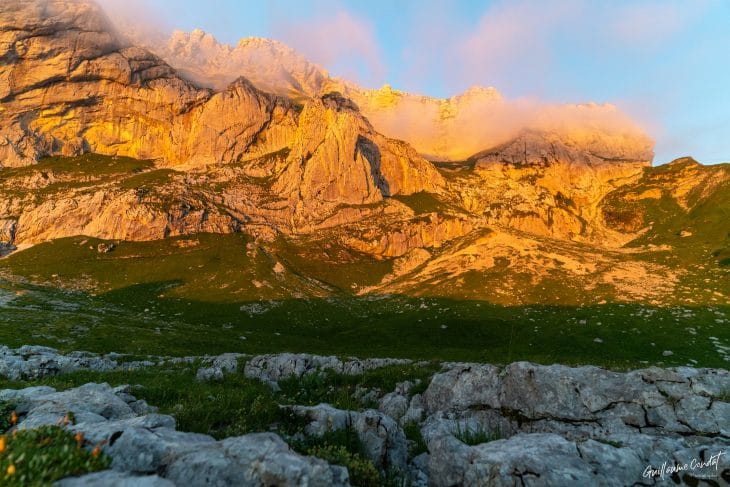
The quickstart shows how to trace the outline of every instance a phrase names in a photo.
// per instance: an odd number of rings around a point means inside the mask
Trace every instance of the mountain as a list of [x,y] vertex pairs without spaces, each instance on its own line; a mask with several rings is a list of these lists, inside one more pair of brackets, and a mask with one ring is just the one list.
[[[183,261],[188,252],[206,254],[217,247],[208,238],[232,252],[224,277],[205,266],[193,275],[179,267],[155,275],[158,282],[178,281],[177,294],[192,282],[215,284],[226,299],[283,299],[300,296],[371,296],[397,294],[487,301],[508,305],[538,303],[581,305],[629,300],[655,304],[728,303],[728,165],[706,166],[687,160],[652,168],[651,140],[625,123],[612,107],[585,105],[530,107],[502,133],[492,133],[475,118],[487,106],[502,114],[510,105],[494,89],[475,89],[446,101],[411,95],[387,88],[371,91],[334,79],[279,43],[255,38],[227,48],[202,32],[176,34],[162,52],[171,63],[121,37],[97,5],[84,0],[39,0],[0,4],[0,100],[0,240],[5,253],[33,246],[4,260],[7,275],[42,276],[68,258],[64,285],[106,289],[139,284],[125,278],[113,285],[101,274],[99,258],[110,259],[126,270],[117,275],[131,277],[148,251]],[[429,112],[425,130],[408,138],[382,128],[405,112],[418,118]],[[89,238],[100,249],[118,248],[109,254],[85,251]],[[223,234],[243,234],[246,250],[235,250],[238,241]],[[430,130],[444,131],[441,137],[419,139]],[[221,84],[200,85],[213,72]],[[207,233],[206,244],[184,238]],[[435,151],[443,156],[429,161],[422,155]],[[229,76],[240,69],[251,79]],[[260,70],[260,60],[276,60]]]
[[199,29],[188,33],[178,30],[174,31],[168,39],[151,38],[141,35],[133,36],[132,40],[154,52],[179,71],[181,75],[205,87],[221,90],[241,75],[245,77],[262,90],[295,99],[315,97],[322,94],[322,88],[328,78],[327,71],[311,63],[303,56],[281,42],[264,38],[252,37],[241,39],[236,46],[219,43],[214,36]]
[[601,146],[598,150],[618,151],[623,158],[644,161],[651,161],[653,143],[632,121],[613,106],[605,104],[547,105],[527,100],[506,101],[495,88],[473,87],[447,100],[407,93],[386,85],[379,89],[368,89],[346,80],[330,77],[327,71],[311,62],[293,49],[277,41],[253,37],[241,39],[236,47],[218,42],[213,35],[200,30],[187,33],[177,30],[169,37],[145,34],[125,26],[128,37],[136,44],[142,45],[162,58],[187,78],[199,85],[221,89],[240,76],[244,76],[260,89],[297,100],[315,98],[332,91],[340,92],[355,103],[377,130],[391,137],[406,141],[425,157],[433,160],[452,161],[465,160],[477,152],[509,142],[526,130],[556,133],[575,144],[582,144],[591,149]]

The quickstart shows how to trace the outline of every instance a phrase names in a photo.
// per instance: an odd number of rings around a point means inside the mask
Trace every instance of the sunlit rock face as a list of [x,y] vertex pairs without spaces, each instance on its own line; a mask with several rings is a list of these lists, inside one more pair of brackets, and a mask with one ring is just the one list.
[[[354,108],[348,111],[353,115],[335,115],[317,99],[310,100],[302,111],[286,99],[260,91],[244,78],[238,78],[219,93],[199,88],[181,78],[173,68],[151,53],[138,47],[126,47],[112,30],[106,17],[93,3],[73,0],[40,0],[35,2],[5,3],[0,7],[0,23],[8,27],[0,33],[1,54],[6,61],[0,71],[0,96],[3,100],[0,157],[2,166],[27,165],[47,154],[75,155],[86,152],[156,159],[169,166],[200,166],[212,163],[237,161],[293,147],[293,157],[306,156],[305,144],[324,138],[329,134],[346,131],[351,147],[321,155],[337,159],[326,164],[340,164],[339,175],[352,171],[348,165],[359,164],[358,157],[372,159],[373,170],[368,183],[350,178],[337,182],[341,190],[328,189],[330,196],[347,193],[353,201],[369,201],[375,197],[374,186],[380,186],[387,195],[432,188],[439,176],[409,148],[378,135]],[[317,175],[303,181],[316,183]],[[413,169],[408,158],[415,159]]]
[[[529,99],[507,100],[495,88],[473,87],[451,98],[440,99],[403,92],[386,85],[379,89],[368,89],[338,78],[330,78],[324,69],[306,60],[304,56],[280,42],[259,38],[244,38],[235,46],[219,43],[211,34],[196,30],[190,33],[176,31],[168,39],[132,34],[134,41],[147,47],[180,71],[182,75],[200,85],[220,89],[239,76],[248,77],[259,89],[300,100],[319,96],[330,91],[338,91],[354,101],[376,130],[390,137],[406,141],[425,157],[435,160],[453,161],[466,160],[478,152],[510,142],[525,130],[549,132],[571,146],[590,151],[602,146],[617,150],[625,160],[651,160],[650,149],[654,144],[633,121],[615,107],[607,104],[551,105]],[[610,152],[609,158],[615,157],[617,152]]]

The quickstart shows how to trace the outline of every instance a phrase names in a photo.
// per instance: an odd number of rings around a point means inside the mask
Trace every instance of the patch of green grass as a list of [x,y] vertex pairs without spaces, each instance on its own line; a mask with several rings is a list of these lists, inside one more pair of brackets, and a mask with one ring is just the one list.
[[[55,193],[92,188],[118,181],[129,176],[151,170],[155,166],[151,161],[134,159],[126,157],[105,156],[94,154],[86,154],[78,157],[51,157],[43,159],[34,165],[17,168],[3,168],[3,177],[0,181],[0,191],[7,195],[46,199],[51,198]],[[33,187],[28,187],[26,182],[28,178],[35,178],[36,182]]]
[[21,430],[11,435],[0,436],[0,482],[3,486],[16,487],[49,485],[55,481],[65,477],[76,476],[109,468],[111,461],[96,448],[89,452],[83,439],[78,438],[58,426],[45,426],[32,430]]
[[307,449],[304,453],[325,460],[331,464],[343,466],[348,469],[350,484],[356,487],[377,487],[381,486],[381,475],[371,461],[362,455],[357,453],[353,453],[343,446],[339,445],[332,445],[326,443],[322,445],[315,445]]
[[153,162],[120,156],[107,156],[90,153],[74,157],[54,156],[45,158],[33,165],[16,168],[3,168],[3,176],[8,179],[46,173],[61,176],[71,176],[75,178],[91,177],[95,178],[140,172],[153,168]]
[[480,426],[479,428],[475,429],[467,427],[462,427],[461,422],[457,422],[457,429],[453,435],[462,442],[470,446],[477,445],[494,441],[501,439],[502,435],[496,431],[486,431]]
[[426,443],[421,434],[421,427],[417,421],[408,421],[403,426],[403,430],[407,439],[409,440],[409,456],[414,457],[422,453],[426,453],[428,450]]
[[602,438],[595,438],[595,441],[611,446],[615,448],[622,448],[624,445],[620,442],[606,439]]
[[330,292],[343,292],[350,293],[360,287],[378,284],[386,274],[392,271],[392,262],[388,260],[377,260],[368,255],[350,249],[340,244],[335,240],[316,241],[308,238],[302,238],[288,242],[281,238],[274,243],[271,250],[273,255],[284,263],[297,274],[304,278],[313,279],[329,287]]
[[294,377],[284,379],[279,382],[285,401],[290,404],[315,405],[322,403],[327,403],[340,409],[351,410],[360,410],[370,408],[377,408],[377,403],[357,397],[357,388],[378,389],[382,394],[393,391],[397,383],[405,381],[419,382],[426,387],[432,376],[439,367],[434,363],[426,364],[392,365],[366,371],[361,375],[350,375],[324,371],[306,375],[300,378]]
[[120,188],[128,190],[131,189],[145,189],[152,190],[169,182],[176,171],[169,169],[158,169],[138,174],[124,179],[119,185]]
[[392,196],[392,198],[401,202],[413,210],[417,215],[422,214],[427,214],[435,212],[440,213],[449,208],[449,205],[441,201],[437,195],[423,191],[407,195],[398,195]]

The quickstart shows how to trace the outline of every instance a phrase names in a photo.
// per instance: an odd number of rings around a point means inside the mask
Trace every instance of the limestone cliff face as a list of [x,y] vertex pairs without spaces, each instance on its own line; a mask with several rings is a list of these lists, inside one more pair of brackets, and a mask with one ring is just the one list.
[[557,134],[565,141],[591,149],[597,146],[611,145],[623,152],[641,153],[653,143],[631,120],[614,106],[589,103],[577,105],[552,105],[522,100],[506,100],[495,88],[474,86],[457,95],[442,99],[404,92],[386,85],[379,89],[369,89],[346,80],[330,77],[327,72],[290,47],[273,40],[257,38],[245,38],[233,46],[218,42],[211,34],[198,30],[188,33],[176,31],[170,37],[135,34],[135,29],[126,29],[137,44],[145,46],[200,85],[221,88],[240,76],[248,77],[259,89],[299,100],[317,98],[328,92],[336,91],[353,100],[377,131],[393,138],[406,141],[425,157],[435,160],[454,161],[464,160],[481,151],[509,143],[525,130]]
[[297,213],[317,214],[323,206],[362,205],[380,202],[385,197],[422,191],[437,192],[444,186],[443,178],[431,164],[420,157],[406,144],[388,139],[376,132],[351,101],[336,93],[331,93],[307,103],[299,117],[299,124],[293,136],[293,143],[283,171],[273,188],[277,193],[288,196],[297,203]]
[[95,4],[70,0],[47,0],[34,2],[3,2],[0,6],[0,57],[3,61],[0,71],[0,99],[2,103],[0,143],[0,164],[7,166],[26,165],[47,154],[58,153],[70,155],[90,151],[128,155],[138,157],[163,157],[177,163],[184,155],[175,139],[174,120],[210,98],[211,92],[198,89],[177,77],[172,69],[158,58],[139,48],[123,46],[110,29],[108,21]]
[[449,187],[449,194],[458,195],[459,204],[472,213],[482,215],[491,224],[508,227],[538,235],[583,241],[599,241],[604,245],[620,245],[632,237],[611,232],[602,224],[599,206],[605,195],[622,185],[635,181],[650,164],[652,155],[650,145],[638,151],[630,141],[619,138],[610,143],[611,139],[604,136],[574,141],[566,140],[565,134],[549,134],[538,132],[526,132],[507,144],[475,155],[470,164],[473,170],[457,172]]
[[385,195],[436,189],[442,183],[436,170],[406,145],[379,135],[354,107],[343,110],[348,100],[334,102],[332,97],[307,101],[303,110],[284,98],[260,91],[242,77],[220,92],[202,89],[181,78],[176,71],[159,58],[142,48],[126,46],[111,28],[108,20],[95,4],[81,0],[40,0],[24,2],[7,2],[0,5],[0,101],[0,168],[31,164],[48,154],[76,155],[88,152],[157,160],[159,166],[185,168],[250,160],[287,149],[292,153],[286,167],[270,167],[267,175],[280,179],[274,187],[288,196],[298,190],[302,200],[359,204],[377,201]]

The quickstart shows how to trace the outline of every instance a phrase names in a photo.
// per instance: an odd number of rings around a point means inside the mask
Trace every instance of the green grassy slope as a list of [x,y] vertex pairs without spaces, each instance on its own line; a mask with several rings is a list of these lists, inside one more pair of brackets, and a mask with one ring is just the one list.
[[[319,271],[322,282],[310,277],[318,272],[293,268],[296,262],[259,250],[252,256],[250,241],[239,235],[200,235],[155,242],[121,242],[113,252],[102,255],[91,249],[98,241],[79,237],[40,245],[0,261],[0,268],[5,278],[0,284],[0,342],[15,346],[31,342],[55,346],[68,350],[118,351],[139,354],[165,353],[179,355],[235,351],[255,353],[284,351],[500,362],[531,360],[546,363],[592,363],[614,367],[627,367],[658,363],[721,366],[726,363],[712,338],[728,343],[729,306],[657,308],[638,304],[612,304],[589,306],[501,306],[483,301],[401,296],[354,296],[345,289],[348,281],[362,271],[363,262],[354,261],[351,269],[324,264]],[[283,297],[295,289],[301,292],[309,285],[308,298]],[[286,270],[278,273],[272,269],[275,261],[286,261]],[[337,273],[343,287],[335,287]]]

